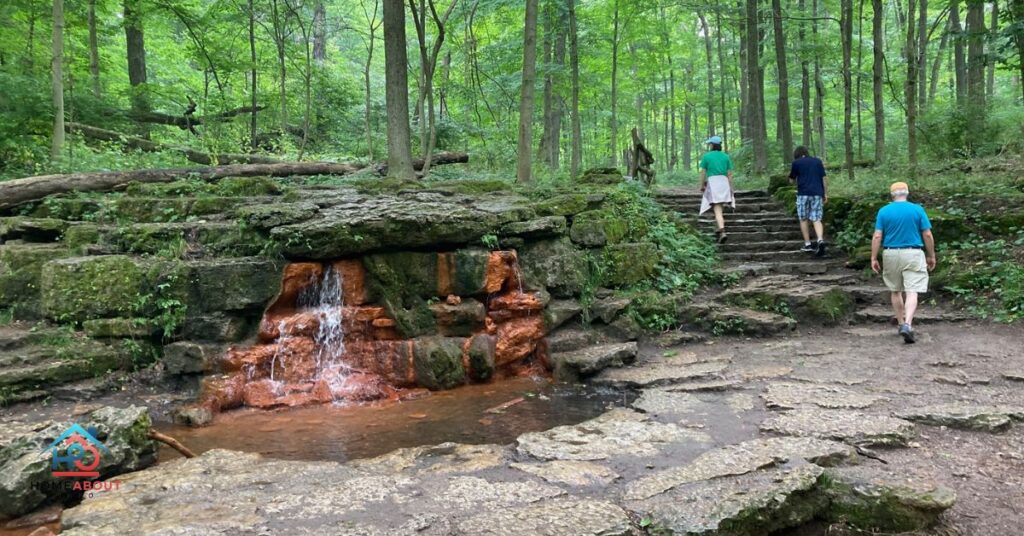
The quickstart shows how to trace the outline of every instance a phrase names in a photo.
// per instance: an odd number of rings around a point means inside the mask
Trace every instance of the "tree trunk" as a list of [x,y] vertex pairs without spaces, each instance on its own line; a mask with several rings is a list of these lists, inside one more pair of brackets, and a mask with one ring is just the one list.
[[581,122],[579,114],[579,58],[577,36],[578,31],[575,4],[575,0],[567,0],[569,24],[569,47],[571,78],[571,87],[572,143],[570,173],[570,177],[574,178],[578,176],[582,159],[582,141]]
[[[561,142],[561,135],[565,106],[564,96],[556,92],[552,110],[551,125],[551,134],[548,142],[549,160],[551,169],[558,170],[560,166]],[[554,59],[557,73],[561,73],[565,63],[567,40],[565,28],[565,20],[562,16],[558,18],[558,36],[555,42]],[[561,76],[553,78],[553,85],[560,86]]]
[[712,55],[712,46],[710,33],[710,29],[705,16],[701,10],[697,12],[703,34],[703,39],[705,48],[707,87],[707,122],[708,134],[712,135],[716,134],[714,107],[714,75]]
[[748,34],[746,28],[746,23],[743,0],[738,0],[737,9],[740,13],[737,24],[739,36],[739,46],[740,96],[738,122],[742,143],[746,144],[748,140],[752,140],[749,125],[749,115],[752,108],[750,105],[748,64],[747,55],[747,44]]
[[[132,89],[131,94],[131,103],[133,112],[142,113],[150,111],[150,107],[146,89],[147,77],[146,59],[143,26],[138,4],[139,0],[124,0],[123,7],[123,14],[125,25],[127,59],[129,83]],[[149,138],[149,131],[148,127],[143,127],[141,134],[145,138]]]
[[951,0],[950,5],[950,18],[951,30],[954,34],[953,45],[954,43],[954,69],[956,93],[956,102],[959,107],[963,107],[967,96],[967,66],[965,54],[964,37],[964,30],[960,21],[960,0]]
[[950,35],[950,26],[947,25],[947,29],[943,32],[937,52],[932,64],[931,71],[927,102],[929,106],[933,103],[937,92],[940,75],[943,62],[946,52]]
[[842,62],[844,113],[844,131],[845,163],[848,179],[852,182],[854,178],[853,160],[852,125],[852,95],[853,91],[851,78],[853,11],[852,0],[841,0],[841,20]]
[[[369,168],[384,176],[389,168],[383,164],[360,165],[345,163],[321,162],[285,162],[270,164],[240,164],[210,167],[162,169],[149,169],[134,171],[92,172],[28,177],[0,182],[0,212],[25,203],[39,200],[48,196],[71,192],[100,192],[120,189],[132,182],[147,183],[169,182],[185,178],[195,178],[203,180],[216,180],[228,177],[248,177],[263,176],[278,177],[324,175],[348,175]],[[464,153],[438,153],[432,160],[432,166],[468,162],[468,155]],[[422,159],[409,162],[410,168],[422,169],[424,163]]]
[[326,59],[327,51],[327,33],[326,10],[323,0],[318,0],[314,7],[313,20],[312,24],[313,28],[313,38],[312,57],[317,67],[323,67]]
[[683,168],[688,171],[691,169],[692,165],[691,142],[692,138],[691,123],[691,108],[688,104],[684,106],[683,135]]
[[100,71],[98,49],[98,40],[96,24],[96,0],[89,0],[87,17],[88,31],[89,64],[91,83],[93,95],[97,98],[101,98]]
[[[671,134],[670,153],[667,159],[667,164],[669,171],[674,170],[677,163],[677,130],[676,119],[677,115],[675,103],[675,82],[674,69],[670,69],[670,87],[669,91],[670,107]],[[669,63],[671,68],[671,55]]]
[[[994,94],[995,74],[995,60],[991,58],[987,61],[987,70],[986,93],[987,99],[990,100]],[[994,36],[998,35],[999,9],[998,0],[992,0],[992,8],[989,35]],[[1019,61],[1024,62],[1024,58],[1019,58]],[[1024,31],[1023,29],[1017,31]]]
[[917,69],[918,78],[917,83],[917,89],[918,109],[920,113],[925,113],[927,104],[927,75],[928,69],[927,58],[928,38],[929,40],[928,27],[928,0],[919,0],[918,48],[917,53],[917,60],[918,64]]
[[985,95],[985,66],[984,45],[985,35],[987,31],[984,18],[984,2],[980,0],[968,0],[967,5],[968,63],[967,114],[968,138],[969,149],[973,153],[975,149],[973,141],[977,133],[984,132],[986,108]]
[[[805,22],[799,22],[798,39],[798,49],[800,52],[801,74],[801,107],[802,129],[802,145],[809,148],[812,146],[812,124],[811,120],[812,116],[810,96],[810,76],[809,63],[806,59],[805,44]],[[802,15],[806,7],[805,0],[798,0],[798,8]]]
[[[816,54],[814,64],[815,102],[815,109],[814,120],[816,127],[819,147],[816,155],[823,160],[827,160],[825,129],[824,118],[824,93],[825,89],[821,73],[820,59]],[[812,33],[815,37],[814,39],[817,43],[818,25],[818,0],[814,0],[812,6],[814,20],[812,26]]]
[[286,37],[285,30],[285,22],[279,8],[278,0],[272,0],[271,7],[273,38],[276,50],[278,63],[279,89],[279,128],[283,143],[287,134],[288,128],[287,90],[286,86],[287,76],[285,41]]
[[767,170],[767,159],[766,140],[763,134],[764,130],[763,95],[763,81],[761,77],[759,61],[760,54],[758,0],[746,0],[746,7],[745,11],[746,19],[747,46],[748,94],[750,106],[750,127],[753,143],[753,174],[764,174]]
[[779,91],[779,99],[777,111],[777,117],[778,123],[777,127],[782,143],[782,162],[787,162],[792,159],[793,151],[793,140],[791,118],[789,103],[789,83],[787,65],[785,36],[783,32],[781,4],[781,0],[772,0],[773,28]]
[[389,175],[397,179],[410,180],[414,178],[411,154],[408,101],[407,58],[405,28],[405,7],[402,0],[383,0],[383,18],[385,49],[385,66],[387,122],[388,160]]
[[1022,93],[1022,99],[1024,99],[1024,0],[1012,0],[1008,7],[1013,23],[1020,26],[1014,33],[1013,39],[1016,45],[1018,57],[1018,86]]
[[719,97],[720,110],[722,123],[721,135],[723,139],[723,148],[728,150],[729,146],[728,141],[728,136],[729,124],[727,116],[725,82],[724,76],[726,72],[722,42],[722,31],[721,8],[716,7],[715,12],[715,18],[717,53],[719,64],[719,72],[721,73]]
[[617,148],[618,134],[617,130],[618,126],[617,109],[617,81],[618,59],[619,35],[619,5],[618,0],[614,0],[613,34],[612,43],[611,88],[610,147],[610,167],[617,167]]
[[916,85],[918,81],[917,70],[918,63],[916,50],[917,44],[915,36],[916,25],[914,16],[916,7],[916,0],[908,0],[907,27],[904,55],[907,66],[907,74],[905,92],[906,117],[907,121],[908,156],[911,178],[916,177],[917,167],[917,134],[916,130],[917,110],[917,96]]
[[64,14],[63,0],[53,0],[52,43],[52,97],[54,116],[51,150],[51,161],[56,162],[60,159],[64,142],[64,108],[63,85],[63,48]]
[[549,1],[544,3],[543,18],[543,36],[541,58],[541,63],[543,67],[544,79],[542,98],[542,134],[537,149],[538,159],[550,168],[548,145],[551,134],[551,123],[552,107],[554,103],[553,78],[552,68],[553,56],[554,23],[553,4]]
[[885,163],[885,118],[883,98],[884,52],[884,42],[883,19],[884,13],[882,0],[872,0],[873,14],[872,28],[873,36],[873,70],[872,77],[873,87],[874,127],[875,131],[874,144],[874,159],[877,166]]
[[255,21],[254,0],[248,0],[249,34],[250,59],[251,63],[250,74],[250,101],[252,110],[250,117],[250,151],[255,152],[257,148],[257,74],[258,69],[255,40]]
[[538,0],[526,0],[524,31],[524,46],[522,74],[521,96],[519,110],[519,125],[517,167],[517,182],[524,183],[530,183],[534,180],[531,173],[532,151],[532,128],[534,104],[534,95],[536,72],[536,44]]
[[857,133],[857,154],[858,158],[863,159],[863,142],[862,119],[862,80],[863,58],[863,10],[865,0],[857,0],[858,4],[857,23],[858,23],[857,36],[857,43],[858,47],[857,52],[856,77],[856,111]]

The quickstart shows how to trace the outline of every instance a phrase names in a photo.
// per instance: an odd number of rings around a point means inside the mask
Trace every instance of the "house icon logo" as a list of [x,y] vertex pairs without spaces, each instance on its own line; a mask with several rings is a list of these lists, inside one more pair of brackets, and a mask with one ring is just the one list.
[[49,445],[52,460],[51,467],[53,477],[84,477],[99,478],[98,468],[101,460],[101,453],[111,454],[109,450],[95,437],[97,433],[95,428],[91,427],[87,430],[78,424],[73,424]]

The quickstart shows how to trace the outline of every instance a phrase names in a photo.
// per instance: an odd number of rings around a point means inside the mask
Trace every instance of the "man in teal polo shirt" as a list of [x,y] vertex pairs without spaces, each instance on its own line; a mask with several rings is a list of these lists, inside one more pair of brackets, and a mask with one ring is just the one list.
[[[935,269],[936,263],[935,246],[929,219],[921,206],[907,201],[909,186],[903,182],[896,182],[889,187],[892,202],[878,211],[872,243],[871,266],[875,273],[882,273],[884,282],[891,292],[891,300],[899,327],[898,332],[907,344],[916,342],[912,325],[918,302],[918,294],[928,292],[928,272]],[[879,249],[884,249],[882,266],[878,261]]]

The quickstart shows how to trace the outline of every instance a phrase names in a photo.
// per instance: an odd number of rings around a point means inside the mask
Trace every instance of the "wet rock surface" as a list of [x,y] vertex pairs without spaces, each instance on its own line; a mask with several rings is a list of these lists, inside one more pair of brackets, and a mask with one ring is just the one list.
[[[909,349],[888,337],[839,329],[769,342],[730,339],[667,350],[640,345],[636,365],[606,370],[593,378],[623,393],[621,405],[590,421],[522,435],[511,445],[462,445],[455,443],[399,450],[380,457],[343,463],[288,462],[234,452],[210,451],[193,460],[177,460],[124,476],[121,491],[98,494],[64,513],[64,530],[71,534],[124,534],[124,526],[138,526],[141,532],[171,531],[202,533],[459,534],[626,534],[636,531],[706,534],[761,534],[817,522],[863,532],[941,534],[1013,534],[1022,518],[1015,508],[1024,484],[1024,427],[1011,425],[998,433],[914,423],[911,413],[938,415],[969,407],[981,414],[1000,411],[1009,418],[1024,402],[1016,384],[999,373],[1022,363],[1006,346],[1019,335],[1011,328],[967,327],[967,331],[931,332],[932,341]],[[924,372],[936,370],[935,361],[955,359],[968,374],[993,378],[990,384],[970,387],[932,382]],[[966,346],[987,356],[964,359]],[[497,423],[505,416],[487,415]]]
[[994,432],[1005,430],[1014,421],[1024,421],[1024,406],[1017,406],[981,405],[950,403],[912,409],[898,413],[898,416],[907,420],[933,426],[948,426],[953,428]]

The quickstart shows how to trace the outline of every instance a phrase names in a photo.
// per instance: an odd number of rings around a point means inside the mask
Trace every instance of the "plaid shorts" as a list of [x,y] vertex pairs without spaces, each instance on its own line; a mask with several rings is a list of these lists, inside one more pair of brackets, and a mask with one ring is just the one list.
[[823,196],[806,196],[798,195],[796,203],[798,218],[802,221],[807,221],[818,222],[822,220],[823,214]]

